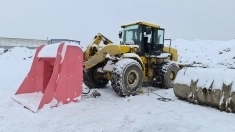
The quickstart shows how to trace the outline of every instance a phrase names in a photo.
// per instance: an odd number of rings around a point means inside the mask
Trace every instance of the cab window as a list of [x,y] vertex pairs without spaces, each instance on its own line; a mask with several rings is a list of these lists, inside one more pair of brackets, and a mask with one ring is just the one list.
[[162,29],[155,29],[154,43],[155,44],[164,44],[164,30]]

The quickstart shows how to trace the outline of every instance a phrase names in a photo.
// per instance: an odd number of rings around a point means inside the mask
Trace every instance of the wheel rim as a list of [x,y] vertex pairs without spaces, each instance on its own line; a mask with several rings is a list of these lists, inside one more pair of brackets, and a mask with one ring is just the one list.
[[169,78],[171,81],[174,81],[176,76],[176,73],[173,71],[171,71]]
[[139,77],[139,75],[137,71],[133,70],[131,70],[127,75],[127,83],[130,89],[131,88],[132,89],[136,87],[138,83]]

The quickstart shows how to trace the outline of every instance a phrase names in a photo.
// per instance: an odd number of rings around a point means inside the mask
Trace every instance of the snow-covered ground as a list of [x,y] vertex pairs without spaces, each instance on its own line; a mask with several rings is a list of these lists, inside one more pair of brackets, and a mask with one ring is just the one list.
[[[46,131],[63,131],[106,132],[186,132],[190,131],[199,132],[206,132],[210,131],[215,132],[234,132],[235,128],[232,122],[235,122],[235,115],[231,113],[221,112],[213,108],[191,104],[177,99],[174,94],[172,89],[167,90],[163,89],[147,88],[154,91],[149,93],[148,92],[135,96],[127,98],[122,98],[116,95],[109,84],[105,89],[97,89],[101,93],[101,97],[93,98],[88,95],[84,95],[79,103],[72,103],[51,109],[46,108],[37,113],[33,113],[23,107],[11,99],[14,94],[25,77],[30,68],[35,50],[30,50],[26,48],[14,48],[9,51],[0,55],[0,85],[0,132],[25,131],[33,131],[37,132]],[[225,41],[209,41],[198,40],[192,41],[177,39],[172,42],[172,47],[176,47],[179,51],[179,61],[183,63],[194,63],[214,67],[234,67],[235,57],[235,40]],[[159,95],[172,99],[172,101],[167,102],[159,101]]]
[[197,40],[191,41],[179,39],[177,39],[172,42],[172,47],[174,47],[178,49],[179,55],[179,61],[180,63],[191,64],[202,66],[213,67],[235,67],[235,53],[234,55],[235,47],[235,39],[227,41],[223,41],[203,40]]

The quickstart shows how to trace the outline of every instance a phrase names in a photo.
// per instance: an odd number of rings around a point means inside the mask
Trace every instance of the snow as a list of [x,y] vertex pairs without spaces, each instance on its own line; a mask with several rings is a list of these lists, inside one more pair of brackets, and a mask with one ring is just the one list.
[[55,58],[56,57],[58,48],[61,43],[54,43],[56,44],[45,45],[38,54],[38,57],[50,57]]
[[189,64],[193,64],[199,66],[219,67],[235,67],[235,56],[234,51],[235,53],[235,47],[234,42],[235,44],[235,39],[226,41],[203,40],[196,40],[192,41],[180,39],[177,39],[172,41],[171,47],[177,48],[178,49],[179,57],[179,61],[180,63]]
[[60,42],[62,43],[57,43],[46,45],[44,46],[38,54],[38,57],[56,57],[59,45],[63,43],[64,43],[64,45],[61,53],[62,59],[61,61],[63,61],[66,50],[68,45],[70,46],[74,46],[78,47],[82,49],[82,48],[78,43],[72,42]]
[[110,59],[111,58],[110,54],[107,54],[106,53],[105,58]]
[[97,44],[92,44],[91,48],[94,49],[96,49],[98,51],[99,48]]
[[31,110],[31,111],[36,112],[37,112],[38,107],[41,100],[43,96],[43,93],[39,92],[33,92],[35,93],[25,94],[20,94],[12,96],[13,100],[17,101],[17,102]]
[[[198,105],[194,105],[177,99],[174,94],[172,89],[160,89],[148,87],[143,90],[144,92],[139,95],[126,98],[119,97],[112,89],[109,83],[106,88],[100,89],[92,89],[90,93],[96,90],[101,93],[101,97],[96,98],[92,98],[90,94],[79,97],[80,101],[77,103],[72,103],[51,108],[51,104],[47,105],[37,113],[33,113],[14,101],[12,98],[29,71],[35,51],[25,48],[15,47],[9,51],[0,55],[0,78],[1,82],[0,89],[0,132],[5,131],[11,132],[16,131],[83,131],[90,132],[94,131],[115,132],[124,132],[128,131],[143,132],[153,132],[157,131],[162,132],[186,132],[190,131],[199,132],[209,132],[207,131],[219,132],[223,131],[230,132],[234,132],[235,128],[234,123],[235,115],[231,113],[221,112],[216,109]],[[200,85],[208,86],[206,82],[210,83],[215,78],[218,82],[222,81],[228,84],[234,81],[234,77],[233,70],[226,67],[235,67],[235,40],[224,41],[200,40],[189,41],[187,40],[178,39],[172,41],[172,47],[176,47],[179,51],[179,62],[183,63],[192,64],[196,66],[206,66],[211,67],[206,69],[198,68],[204,74],[197,74],[189,77],[195,80],[199,78],[209,78],[209,80],[201,80]],[[167,102],[158,101],[159,95],[174,100]],[[40,55],[54,55],[54,53],[46,53],[57,47],[52,47]],[[188,72],[194,72],[195,70],[188,68],[184,74],[189,76]],[[219,76],[209,76],[207,72],[215,72]],[[30,100],[26,103],[30,105],[38,99]],[[187,80],[176,80],[188,84]],[[184,75],[183,71],[179,75]],[[84,90],[87,87],[83,86]]]
[[128,45],[132,48],[139,48],[139,45]]
[[[212,88],[214,88],[222,90],[222,87],[223,83],[227,85],[229,85],[234,82],[235,82],[235,71],[234,69],[220,68],[210,68],[188,67],[183,70],[179,71],[176,78],[175,83],[184,84],[190,86],[192,79],[195,83],[198,79],[197,87],[202,87],[209,88],[213,81],[213,85]],[[235,89],[232,90],[235,91]]]
[[171,54],[167,53],[162,53],[162,54],[157,56],[157,58],[166,58]]
[[102,73],[104,69],[105,72],[106,71],[110,71],[111,72],[113,70],[114,64],[112,60],[109,60],[104,67],[102,71],[102,68],[98,68],[97,71]]
[[[212,88],[221,89],[223,84],[229,85],[233,82],[235,81],[235,70],[233,69],[227,69],[230,68],[234,68],[235,66],[235,47],[234,42],[235,44],[235,38],[234,40],[224,41],[219,41],[205,40],[207,41],[199,40],[190,41],[186,40],[178,39],[174,41],[173,40],[172,47],[173,47],[177,48],[179,53],[179,63],[188,64],[195,67],[191,68],[191,67],[186,68],[186,69],[179,72],[177,76],[177,80],[174,82],[178,83],[185,84],[189,86],[191,82],[191,80],[196,81],[198,80],[197,86],[202,87],[209,88],[213,81],[213,85]],[[232,90],[235,91],[235,87],[233,84],[232,86]],[[202,68],[200,67],[209,67],[207,68]]]
[[4,48],[0,48],[0,55],[4,53]]

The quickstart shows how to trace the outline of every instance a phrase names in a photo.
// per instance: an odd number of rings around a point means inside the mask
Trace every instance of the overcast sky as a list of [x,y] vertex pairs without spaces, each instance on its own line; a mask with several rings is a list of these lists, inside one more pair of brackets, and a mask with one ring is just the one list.
[[166,38],[170,38],[175,39],[179,38],[192,40],[192,39],[227,40],[235,38],[235,0],[153,0],[0,0],[0,37],[15,37],[41,39],[52,38],[63,38],[81,40],[83,44],[89,43],[96,33],[102,33],[115,42],[119,42],[117,33],[120,29],[120,25],[131,22],[142,20],[158,24],[166,30]]

